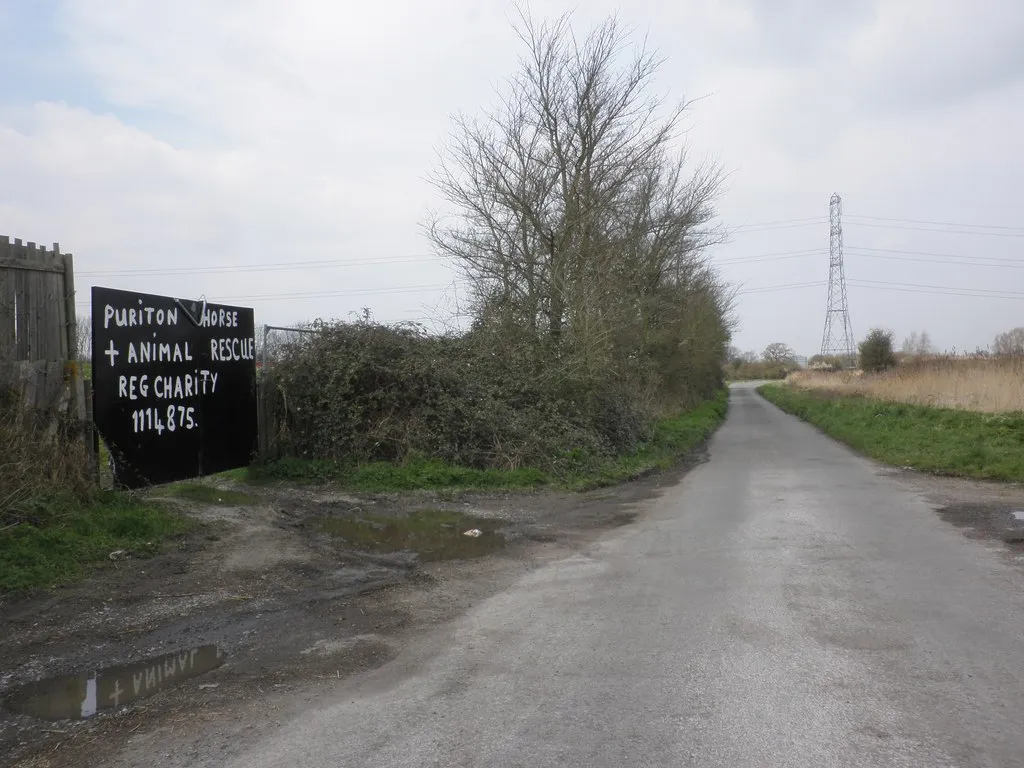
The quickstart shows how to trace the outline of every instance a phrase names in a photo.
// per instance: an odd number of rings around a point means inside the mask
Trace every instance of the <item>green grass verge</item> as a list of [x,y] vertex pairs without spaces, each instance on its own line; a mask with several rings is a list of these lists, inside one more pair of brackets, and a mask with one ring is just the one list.
[[21,513],[21,521],[0,531],[0,592],[18,592],[40,587],[50,587],[73,581],[94,565],[110,562],[111,553],[121,549],[130,556],[141,557],[157,554],[165,539],[185,532],[191,525],[189,520],[157,505],[142,502],[125,493],[102,492],[85,504],[73,497],[57,495],[25,507]]
[[771,384],[759,387],[757,392],[783,410],[808,422],[857,451],[884,463],[942,475],[1006,481],[1024,481],[1024,413],[994,414],[886,402],[819,391],[800,390],[784,385]]
[[728,409],[728,389],[721,389],[713,399],[705,401],[695,408],[658,422],[651,440],[630,453],[616,458],[582,462],[578,468],[574,467],[559,479],[557,484],[570,490],[581,491],[613,485],[639,477],[653,471],[668,469],[698,445],[711,436],[724,420]]
[[574,453],[561,457],[562,470],[548,473],[535,468],[523,468],[507,471],[491,469],[483,470],[455,466],[431,459],[417,458],[398,464],[381,462],[349,466],[326,460],[284,459],[250,468],[245,479],[254,484],[277,482],[335,484],[354,491],[371,492],[397,492],[419,490],[519,490],[548,487],[584,490],[616,484],[655,470],[667,468],[712,434],[725,417],[729,392],[724,388],[716,396],[695,408],[659,422],[650,441],[629,454],[610,459]]
[[308,460],[285,458],[274,462],[250,468],[246,481],[255,484],[274,482],[307,483],[332,483],[355,491],[370,492],[382,492],[424,490],[438,490],[452,488],[480,490],[521,489],[545,485],[550,479],[547,474],[535,469],[521,469],[506,471],[493,469],[483,470],[455,466],[427,458],[415,458],[402,463],[375,462],[351,466],[328,460]]

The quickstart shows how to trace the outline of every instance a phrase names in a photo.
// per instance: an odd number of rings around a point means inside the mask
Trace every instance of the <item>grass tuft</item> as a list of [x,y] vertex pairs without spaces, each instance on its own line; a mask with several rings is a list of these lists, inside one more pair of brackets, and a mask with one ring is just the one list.
[[110,554],[121,549],[127,556],[147,557],[159,552],[163,540],[186,532],[192,524],[189,520],[155,505],[142,502],[127,494],[101,491],[85,503],[71,494],[55,494],[47,498],[36,498],[31,508],[24,509],[22,520],[0,532],[0,592],[19,592],[35,588],[58,586],[79,577],[92,566],[110,562]]

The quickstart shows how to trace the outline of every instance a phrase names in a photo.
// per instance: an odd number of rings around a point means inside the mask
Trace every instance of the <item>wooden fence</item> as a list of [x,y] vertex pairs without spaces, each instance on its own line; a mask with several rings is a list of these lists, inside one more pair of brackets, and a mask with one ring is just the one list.
[[[30,412],[43,412],[56,417],[68,417],[85,425],[92,424],[91,394],[80,363],[76,358],[77,339],[73,258],[71,254],[61,254],[58,243],[52,249],[0,235],[0,394]],[[91,429],[85,429],[90,450],[94,450],[95,442]]]

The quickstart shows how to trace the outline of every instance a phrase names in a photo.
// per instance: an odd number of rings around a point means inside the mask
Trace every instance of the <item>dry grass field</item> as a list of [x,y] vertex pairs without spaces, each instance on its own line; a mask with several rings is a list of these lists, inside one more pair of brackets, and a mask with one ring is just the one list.
[[798,388],[833,391],[838,394],[859,395],[878,400],[992,413],[1024,412],[1024,358],[968,359],[940,358],[909,362],[881,374],[864,374],[860,372],[834,372],[800,371],[790,375],[787,382]]

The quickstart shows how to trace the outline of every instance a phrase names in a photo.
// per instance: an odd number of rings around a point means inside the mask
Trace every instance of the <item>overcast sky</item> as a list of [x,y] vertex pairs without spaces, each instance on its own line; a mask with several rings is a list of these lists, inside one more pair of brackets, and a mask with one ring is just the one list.
[[[520,46],[509,23],[513,7],[503,0],[433,0],[360,3],[331,0],[0,0],[0,234],[61,246],[75,254],[80,311],[87,312],[91,284],[254,306],[258,324],[341,318],[368,305],[382,321],[429,318],[453,305],[452,271],[432,255],[420,225],[438,202],[426,181],[455,112],[473,113],[494,101],[495,88],[514,71]],[[736,230],[730,242],[712,251],[726,278],[740,285],[738,347],[757,350],[781,340],[807,356],[819,350],[826,302],[829,196],[842,195],[850,314],[858,339],[872,326],[891,328],[900,342],[912,330],[928,330],[939,349],[971,349],[1024,322],[1024,4],[1017,0],[633,0],[627,3],[586,0],[573,17],[580,32],[615,11],[667,58],[657,86],[674,97],[702,97],[689,117],[691,153],[715,158],[732,175],[718,206],[723,224]],[[532,0],[535,16],[554,16],[574,6],[559,0]]]

